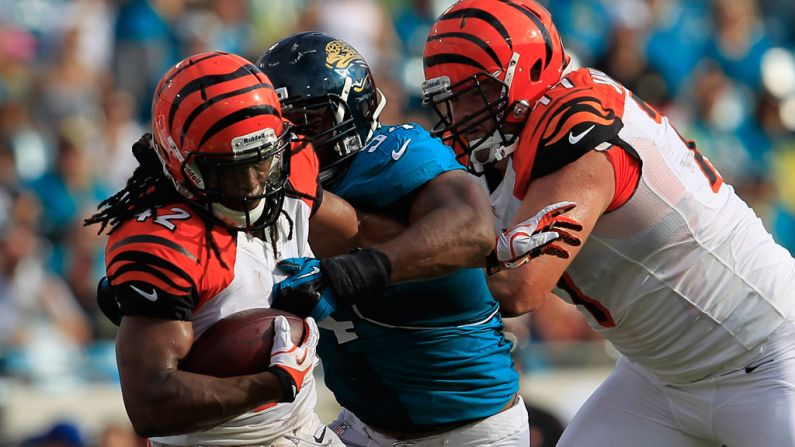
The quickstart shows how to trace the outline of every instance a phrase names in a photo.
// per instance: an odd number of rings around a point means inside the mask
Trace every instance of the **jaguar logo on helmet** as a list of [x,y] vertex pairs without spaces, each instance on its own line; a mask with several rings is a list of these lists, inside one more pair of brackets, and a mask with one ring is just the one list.
[[364,62],[362,56],[352,47],[348,43],[338,40],[333,40],[335,41],[328,42],[325,48],[326,52],[326,67],[334,69],[346,69],[355,61]]

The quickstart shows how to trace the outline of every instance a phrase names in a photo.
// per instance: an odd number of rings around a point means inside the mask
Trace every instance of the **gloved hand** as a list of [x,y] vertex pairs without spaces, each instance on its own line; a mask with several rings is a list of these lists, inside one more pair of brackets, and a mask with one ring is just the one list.
[[293,402],[300,391],[308,375],[310,375],[317,361],[316,352],[319,336],[319,331],[313,318],[306,318],[304,322],[304,340],[299,347],[292,343],[290,326],[286,317],[280,315],[275,318],[273,323],[274,331],[274,341],[271,351],[271,361],[269,371],[275,375],[281,381],[283,389],[283,397],[281,402]]
[[379,296],[388,283],[391,273],[391,264],[386,254],[374,249],[361,249],[348,254],[320,260],[311,258],[292,258],[281,261],[277,267],[293,275],[274,286],[272,307],[283,309],[300,316],[312,316],[319,321],[332,313],[338,305],[352,305],[368,297]]
[[569,253],[562,245],[553,242],[559,240],[571,246],[581,246],[581,240],[564,229],[579,231],[583,228],[580,222],[561,215],[576,207],[576,202],[558,202],[544,208],[532,217],[504,231],[497,239],[495,250],[487,257],[487,273],[492,274],[504,269],[510,269],[519,267],[533,258],[543,255],[550,255],[565,259],[569,257]]
[[122,318],[121,311],[121,303],[113,293],[111,286],[107,277],[103,277],[99,282],[97,286],[97,300],[98,306],[102,312],[114,325],[119,326]]
[[272,307],[290,312],[303,318],[312,317],[317,321],[321,321],[333,313],[336,307],[336,300],[321,268],[320,260],[312,258],[288,258],[278,262],[277,267],[291,276],[274,285],[272,293],[273,298]]

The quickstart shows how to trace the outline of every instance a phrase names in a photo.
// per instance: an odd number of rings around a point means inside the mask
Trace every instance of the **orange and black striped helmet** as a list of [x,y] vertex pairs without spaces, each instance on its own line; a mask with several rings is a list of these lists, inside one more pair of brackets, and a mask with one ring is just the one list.
[[155,148],[167,174],[183,197],[207,208],[220,221],[235,229],[254,230],[273,224],[280,213],[289,172],[289,129],[283,119],[277,95],[266,75],[250,62],[240,56],[219,52],[207,52],[188,57],[167,71],[158,84],[152,103],[152,123]]
[[[560,80],[568,62],[560,37],[547,10],[533,0],[461,0],[450,7],[435,22],[426,41],[423,60],[425,76],[422,93],[424,102],[432,105],[441,118],[433,133],[453,140],[453,144],[462,156],[469,156],[470,162],[478,161],[482,164],[498,160],[507,155],[506,151],[519,132],[509,135],[503,131],[503,125],[508,122],[521,127],[530,108],[543,93]],[[465,96],[466,100],[483,101],[483,108],[466,116],[453,116],[453,104],[456,99],[474,91],[481,94]],[[485,135],[477,140],[468,141],[467,134],[475,128],[484,129]]]

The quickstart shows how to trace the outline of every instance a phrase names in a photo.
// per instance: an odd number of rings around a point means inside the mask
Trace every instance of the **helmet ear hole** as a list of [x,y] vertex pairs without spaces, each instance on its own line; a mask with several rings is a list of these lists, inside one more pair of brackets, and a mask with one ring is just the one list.
[[530,80],[533,82],[538,82],[541,76],[542,70],[542,60],[538,59],[533,65],[530,71]]

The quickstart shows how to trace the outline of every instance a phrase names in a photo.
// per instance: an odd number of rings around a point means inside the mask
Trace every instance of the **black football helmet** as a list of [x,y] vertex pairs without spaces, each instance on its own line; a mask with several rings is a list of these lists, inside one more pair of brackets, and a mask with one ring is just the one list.
[[302,32],[283,39],[271,46],[257,61],[257,65],[271,80],[282,103],[283,115],[295,126],[294,131],[310,140],[319,158],[321,184],[327,186],[344,174],[350,162],[350,157],[361,149],[379,125],[378,118],[387,100],[376,87],[371,70],[360,54],[349,44],[342,40],[321,32]]

